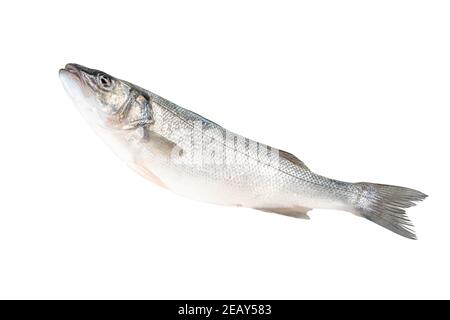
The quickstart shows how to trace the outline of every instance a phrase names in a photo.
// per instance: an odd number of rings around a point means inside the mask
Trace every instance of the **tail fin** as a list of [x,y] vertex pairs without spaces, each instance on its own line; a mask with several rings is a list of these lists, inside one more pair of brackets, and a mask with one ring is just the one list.
[[405,209],[414,206],[419,201],[423,200],[428,196],[423,193],[413,189],[396,186],[368,183],[357,183],[353,185],[357,188],[359,196],[354,203],[354,212],[371,221],[409,239],[417,239],[413,229],[413,225],[405,213]]

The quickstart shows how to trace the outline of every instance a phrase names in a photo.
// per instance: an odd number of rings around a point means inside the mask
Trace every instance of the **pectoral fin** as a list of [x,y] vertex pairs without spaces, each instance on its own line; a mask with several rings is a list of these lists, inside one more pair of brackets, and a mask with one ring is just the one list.
[[182,154],[183,152],[182,148],[172,141],[152,131],[149,131],[147,137],[147,142],[150,148],[157,151],[160,154],[169,157],[173,155],[175,150]]
[[[176,156],[183,154],[183,150],[175,143],[159,134],[147,129],[148,128],[143,128],[144,132],[143,131],[142,143],[156,156],[169,160],[176,152]],[[165,184],[153,171],[150,164],[145,161],[145,154],[143,155],[137,155],[134,160],[130,165],[135,171],[148,180],[163,188],[168,188]]]

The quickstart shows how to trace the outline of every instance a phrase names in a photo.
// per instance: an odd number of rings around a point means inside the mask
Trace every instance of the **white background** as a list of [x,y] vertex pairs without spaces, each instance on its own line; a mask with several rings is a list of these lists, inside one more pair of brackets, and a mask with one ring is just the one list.
[[[76,1],[17,1],[0,3],[1,124],[0,209],[0,298],[356,298],[450,298],[449,153],[448,149],[450,93],[450,6],[448,1],[220,1]],[[346,181],[368,181],[413,187],[431,195],[426,201],[408,211],[418,233],[419,241],[406,240],[372,223],[343,212],[315,210],[308,221],[245,209],[221,207],[183,199],[151,184],[131,171],[94,135],[66,95],[58,77],[58,69],[70,61],[97,68],[137,84],[201,114],[238,133],[296,154],[315,172]]]

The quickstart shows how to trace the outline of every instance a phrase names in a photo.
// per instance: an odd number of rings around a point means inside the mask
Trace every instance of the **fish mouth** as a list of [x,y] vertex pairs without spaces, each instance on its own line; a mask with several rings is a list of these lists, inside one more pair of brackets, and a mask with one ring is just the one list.
[[81,80],[81,72],[82,68],[79,67],[82,67],[76,64],[70,63],[69,63],[63,68],[59,70],[60,76],[69,76],[69,75],[73,77],[74,76],[80,80]]
[[59,76],[61,80],[66,79],[72,79],[72,81],[77,81],[75,82],[81,83],[81,74],[79,70],[72,64],[67,64],[65,67],[59,70]]
[[74,74],[79,75],[83,72],[87,74],[92,74],[96,71],[78,64],[72,63],[67,63],[64,68],[60,70],[64,70],[70,72]]
[[70,63],[68,64],[66,64],[65,68],[63,68],[70,72],[77,73],[79,73],[80,68],[78,68],[78,65]]
[[79,100],[85,98],[89,96],[89,92],[87,90],[84,79],[83,75],[83,71],[84,71],[83,67],[76,64],[69,63],[63,68],[59,70],[59,76],[67,93],[75,100]]

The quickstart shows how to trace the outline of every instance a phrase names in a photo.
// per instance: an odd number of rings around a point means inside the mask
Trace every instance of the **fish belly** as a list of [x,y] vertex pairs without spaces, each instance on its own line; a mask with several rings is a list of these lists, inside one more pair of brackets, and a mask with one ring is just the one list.
[[300,179],[301,172],[296,176],[292,176],[278,170],[256,162],[243,166],[202,166],[168,163],[150,163],[147,158],[147,166],[168,189],[179,195],[196,200],[227,206],[239,206],[253,208],[292,208],[296,207],[317,208],[342,208],[343,201],[330,192],[331,188],[324,188],[320,183],[316,184]]

